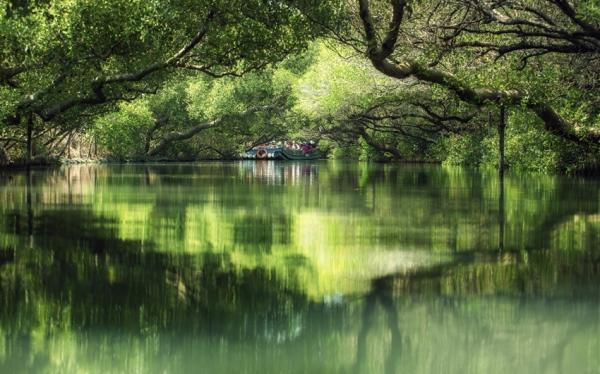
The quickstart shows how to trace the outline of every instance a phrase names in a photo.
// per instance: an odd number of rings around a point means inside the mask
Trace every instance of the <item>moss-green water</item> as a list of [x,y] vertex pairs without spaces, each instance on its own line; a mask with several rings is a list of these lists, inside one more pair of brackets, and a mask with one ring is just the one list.
[[350,163],[241,163],[221,163],[66,167],[58,170],[0,175],[0,372],[260,372],[452,372],[456,373],[557,372],[600,372],[600,185],[599,181],[534,175],[508,175],[502,194],[496,174],[435,166],[373,165]]

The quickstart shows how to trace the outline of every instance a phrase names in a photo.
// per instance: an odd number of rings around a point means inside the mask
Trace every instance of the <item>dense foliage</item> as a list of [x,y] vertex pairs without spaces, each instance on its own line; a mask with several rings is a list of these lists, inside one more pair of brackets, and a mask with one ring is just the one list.
[[196,0],[124,2],[111,0],[11,1],[0,2],[0,162],[60,157],[109,158],[120,160],[230,158],[260,142],[288,138],[317,139],[330,156],[380,160],[428,161],[496,166],[498,162],[498,126],[501,122],[500,107],[506,110],[506,162],[510,168],[571,171],[598,168],[600,154],[599,72],[596,63],[600,50],[600,14],[594,0],[424,1],[411,0],[239,1]]

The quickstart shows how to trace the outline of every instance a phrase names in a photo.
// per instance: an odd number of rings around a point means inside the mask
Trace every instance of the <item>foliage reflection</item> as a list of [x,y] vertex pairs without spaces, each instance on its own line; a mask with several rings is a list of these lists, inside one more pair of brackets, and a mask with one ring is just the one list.
[[298,164],[265,162],[176,165],[81,166],[0,176],[0,368],[2,372],[37,371],[186,371],[203,368],[209,371],[267,371],[452,372],[563,371],[594,372],[599,366],[600,301],[597,286],[600,276],[600,211],[597,181],[511,175],[505,181],[503,203],[495,174],[437,167],[332,163]]

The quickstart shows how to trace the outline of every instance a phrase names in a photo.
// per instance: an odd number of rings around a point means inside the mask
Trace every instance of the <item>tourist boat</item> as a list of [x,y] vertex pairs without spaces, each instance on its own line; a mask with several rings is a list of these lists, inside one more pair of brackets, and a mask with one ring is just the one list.
[[246,152],[241,155],[242,159],[272,160],[283,159],[282,152],[284,147],[278,146],[257,146]]
[[323,157],[322,153],[318,150],[311,146],[303,149],[294,149],[275,144],[267,144],[254,147],[241,155],[242,159],[271,160],[316,160]]
[[286,149],[285,148],[281,150],[281,154],[285,160],[316,160],[322,158],[321,152],[316,149],[312,149],[314,150],[307,152],[299,150]]

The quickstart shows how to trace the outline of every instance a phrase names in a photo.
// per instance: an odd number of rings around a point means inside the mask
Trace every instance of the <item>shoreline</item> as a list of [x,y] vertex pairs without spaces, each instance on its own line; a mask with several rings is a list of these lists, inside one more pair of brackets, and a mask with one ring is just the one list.
[[[336,159],[302,160],[298,161],[286,160],[258,160],[241,158],[221,159],[208,159],[176,160],[172,159],[130,160],[93,159],[74,158],[72,159],[48,160],[37,160],[29,164],[23,163],[13,163],[6,165],[0,165],[0,172],[9,171],[25,171],[29,169],[35,169],[39,170],[46,169],[59,168],[63,166],[88,165],[105,165],[162,164],[189,164],[205,162],[235,162],[239,161],[256,162],[300,163],[307,162],[340,161],[364,163],[395,165],[443,165],[442,161],[428,160],[378,160],[368,161],[349,159]],[[541,174],[551,176],[584,177],[595,178],[600,178],[600,166],[569,172],[565,171],[548,172],[521,170],[516,169],[512,171],[518,174],[524,173],[531,174]],[[489,167],[473,165],[451,165],[453,166],[474,169],[488,169]]]

